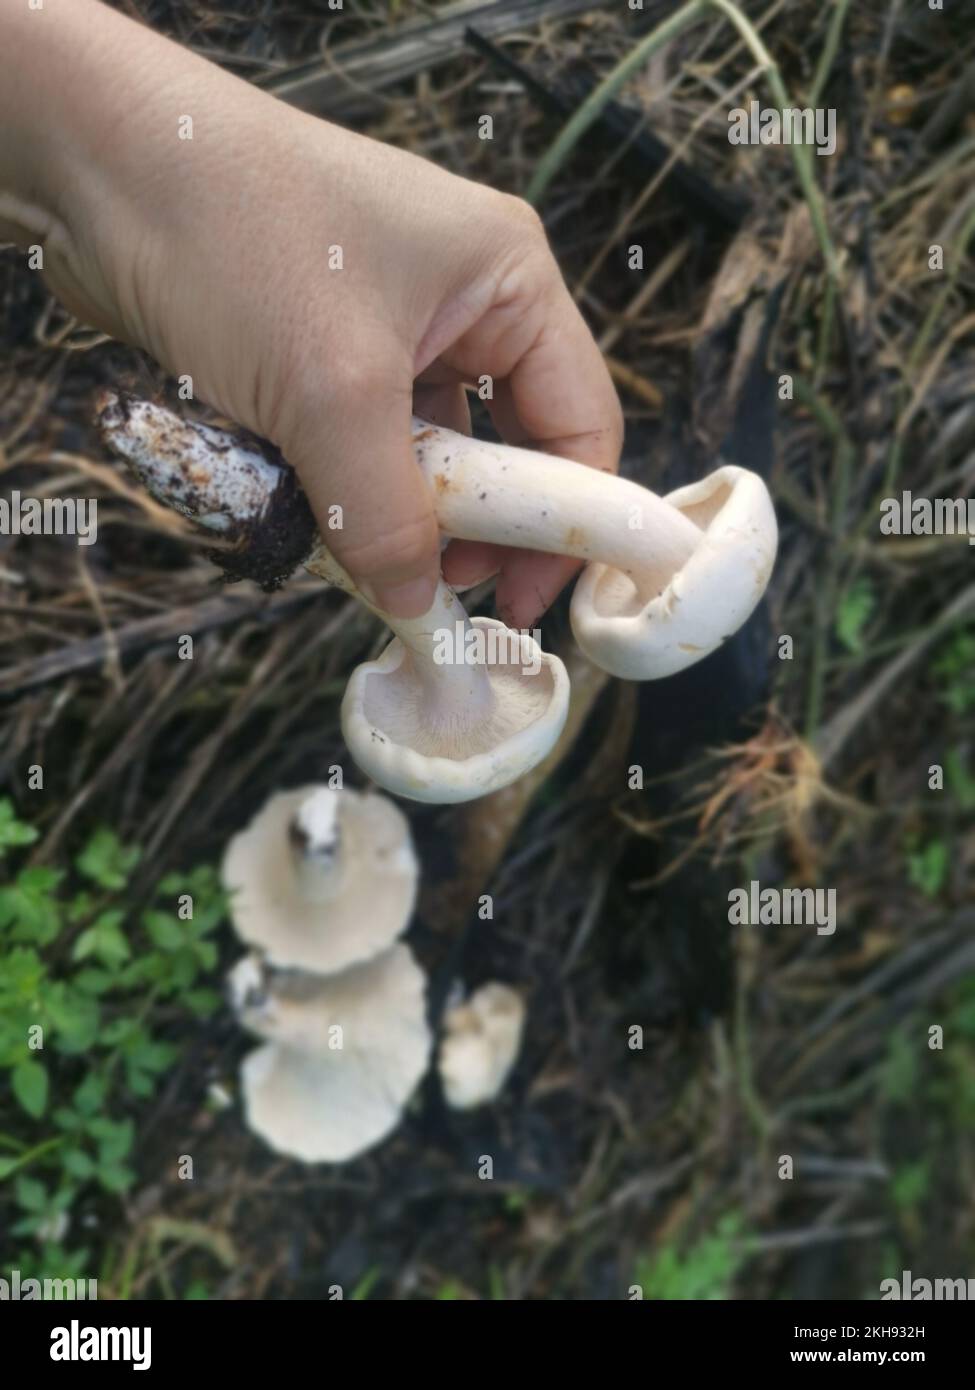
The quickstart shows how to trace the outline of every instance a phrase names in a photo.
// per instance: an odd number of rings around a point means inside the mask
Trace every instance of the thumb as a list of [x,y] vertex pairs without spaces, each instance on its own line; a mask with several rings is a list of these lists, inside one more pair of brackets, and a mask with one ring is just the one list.
[[344,394],[340,401],[324,398],[298,419],[285,454],[296,468],[317,520],[323,542],[373,605],[394,617],[415,619],[431,609],[440,573],[440,537],[430,492],[414,457],[410,427],[412,382],[402,392],[372,388]]

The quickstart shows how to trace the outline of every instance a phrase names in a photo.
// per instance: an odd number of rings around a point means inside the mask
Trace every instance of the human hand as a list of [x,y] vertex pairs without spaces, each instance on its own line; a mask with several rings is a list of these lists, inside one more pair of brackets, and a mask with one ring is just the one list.
[[[49,44],[64,43],[78,10],[87,16],[84,36],[46,122],[66,125],[55,221],[45,244],[47,277],[56,294],[81,318],[144,349],[220,412],[275,442],[298,471],[330,549],[379,608],[410,618],[428,611],[441,562],[432,498],[411,454],[409,419],[413,411],[456,429],[470,429],[463,383],[492,378],[491,416],[504,440],[558,453],[602,469],[616,469],[622,434],[621,411],[605,364],[562,280],[536,214],[520,201],[442,171],[419,158],[303,115],[101,6],[72,0],[71,14],[54,0]],[[576,560],[455,541],[442,561],[447,581],[464,586],[498,572],[497,606],[510,626],[530,627],[578,566]],[[98,71],[109,56],[114,82]]]

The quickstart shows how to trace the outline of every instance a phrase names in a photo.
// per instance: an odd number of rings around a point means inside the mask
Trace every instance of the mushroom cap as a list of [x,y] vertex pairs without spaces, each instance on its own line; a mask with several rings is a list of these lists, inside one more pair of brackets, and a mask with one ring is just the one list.
[[493,1100],[500,1092],[514,1064],[520,1046],[526,1011],[522,997],[509,986],[494,982],[480,987],[466,1002],[448,1010],[444,1016],[444,1034],[439,1053],[438,1067],[447,1103],[454,1109],[469,1109]]
[[393,802],[379,794],[347,790],[331,793],[338,800],[337,825],[341,839],[329,882],[335,885],[326,900],[309,898],[305,878],[298,872],[290,828],[296,820],[306,829],[322,823],[320,787],[308,786],[271,796],[249,825],[230,840],[223,860],[222,881],[232,895],[230,911],[235,929],[244,942],[262,951],[272,965],[329,974],[375,957],[395,940],[407,926],[414,907],[418,870],[407,819]]
[[591,563],[577,582],[571,605],[571,623],[578,645],[595,664],[621,678],[639,680],[667,677],[704,658],[737,630],[751,614],[766,589],[776,555],[777,527],[772,501],[762,479],[750,471],[726,464],[704,479],[668,494],[665,500],[691,520],[701,530],[701,540],[684,566],[668,579],[651,569],[633,578],[607,564]]
[[[364,663],[353,672],[342,703],[342,731],[349,750],[359,767],[384,788],[408,799],[438,804],[458,803],[479,797],[513,783],[549,753],[562,729],[568,712],[569,680],[560,658],[542,651],[530,636],[520,633],[522,659],[492,661],[487,669],[494,703],[485,716],[455,710],[439,717],[409,662],[407,649],[397,637],[389,644],[377,660]],[[472,630],[515,635],[498,620],[479,616],[470,620]],[[534,675],[523,668],[538,664]]]
[[383,1140],[395,1127],[408,1100],[427,1069],[432,1042],[425,1009],[425,977],[408,947],[400,942],[378,958],[329,978],[269,974],[249,956],[230,972],[230,993],[242,1025],[268,1041],[243,1059],[241,1081],[248,1126],[277,1152],[307,1162],[342,1162],[354,1158]]

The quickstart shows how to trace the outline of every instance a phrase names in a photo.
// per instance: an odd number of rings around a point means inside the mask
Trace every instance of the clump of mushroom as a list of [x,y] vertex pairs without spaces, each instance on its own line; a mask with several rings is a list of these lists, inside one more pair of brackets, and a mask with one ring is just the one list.
[[[743,625],[766,589],[778,541],[774,511],[761,478],[732,465],[663,498],[628,480],[550,455],[474,439],[414,419],[413,438],[416,461],[430,484],[442,532],[452,538],[516,546],[581,558],[589,563],[573,595],[571,614],[576,641],[594,664],[627,679],[668,676],[700,660]],[[343,706],[343,730],[354,757],[379,783],[409,798],[437,802],[466,800],[507,785],[544,758],[557,739],[566,715],[568,688],[564,667],[527,637],[486,619],[469,620],[454,594],[442,583],[430,613],[410,624],[384,619],[398,635],[380,658],[354,672]],[[294,480],[275,451],[246,435],[194,425],[157,406],[109,395],[100,402],[99,420],[105,440],[128,461],[151,492],[233,543],[235,572],[247,573],[247,554],[259,552],[261,573],[274,572],[267,546],[296,508]],[[286,569],[298,548],[305,567],[361,598],[349,577],[319,542],[305,519],[279,551]],[[471,639],[503,636],[502,656],[470,659]]]
[[392,802],[378,794],[309,786],[272,796],[248,826],[231,840],[224,858],[222,877],[230,896],[230,914],[237,932],[252,949],[229,973],[230,1000],[241,1024],[266,1042],[245,1058],[241,1068],[241,1084],[249,1126],[276,1151],[309,1162],[339,1162],[356,1156],[383,1139],[393,1128],[428,1065],[431,1041],[426,1021],[424,976],[406,945],[395,944],[411,918],[419,873],[407,820]]
[[464,1002],[447,1009],[444,1015],[444,1035],[439,1052],[438,1069],[445,1097],[450,1107],[461,1110],[471,1109],[494,1100],[502,1089],[515,1063],[521,1042],[526,1012],[523,997],[508,985],[494,982],[481,986]]

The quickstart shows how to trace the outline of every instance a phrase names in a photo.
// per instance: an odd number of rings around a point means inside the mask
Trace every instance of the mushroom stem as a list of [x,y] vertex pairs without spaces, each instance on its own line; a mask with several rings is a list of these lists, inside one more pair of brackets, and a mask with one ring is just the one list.
[[346,877],[344,870],[341,833],[338,821],[340,793],[325,786],[317,789],[299,805],[288,825],[288,835],[296,879],[301,896],[307,903],[322,903],[333,901],[342,891]]
[[701,531],[694,522],[652,491],[623,478],[566,459],[526,449],[474,439],[414,418],[412,424],[414,453],[433,493],[440,528],[452,538],[496,543],[606,563],[627,575],[641,592],[681,569],[701,542]]
[[337,898],[341,893],[345,877],[340,859],[329,867],[323,866],[311,852],[292,839],[293,860],[296,879],[302,899],[309,904],[325,904]]
[[478,659],[477,643],[469,636],[474,632],[468,614],[452,589],[441,580],[438,584],[433,603],[427,613],[416,619],[400,619],[377,607],[366,598],[346,571],[322,544],[304,562],[305,568],[355,598],[379,617],[393,632],[407,650],[411,667],[423,689],[428,716],[437,721],[449,719],[456,724],[459,714],[472,722],[479,722],[490,714],[494,699],[485,661]]
[[[475,439],[413,417],[412,436],[415,457],[431,488],[440,529],[450,537],[543,551],[607,564],[628,576],[645,599],[683,566],[701,542],[701,528],[665,499],[632,481],[554,455]],[[98,421],[106,441],[124,457],[153,495],[228,541],[247,540],[250,555],[273,541],[283,563],[308,563],[315,539],[307,503],[299,519],[293,491],[295,477],[272,445],[248,435],[185,421],[163,406],[106,391],[97,405]],[[464,615],[446,592],[413,629],[393,630],[422,663],[430,627],[464,622]]]

